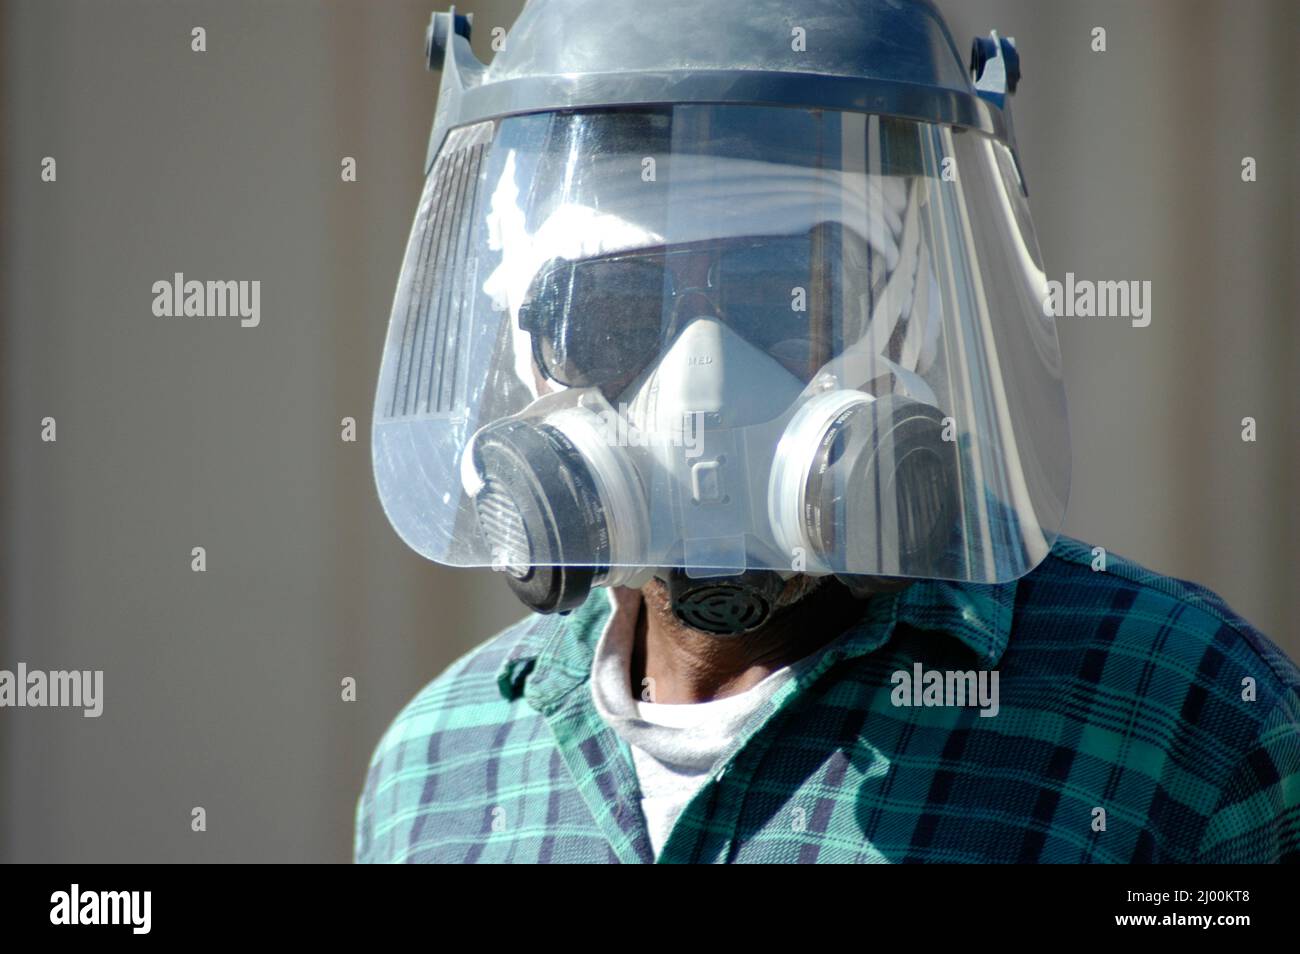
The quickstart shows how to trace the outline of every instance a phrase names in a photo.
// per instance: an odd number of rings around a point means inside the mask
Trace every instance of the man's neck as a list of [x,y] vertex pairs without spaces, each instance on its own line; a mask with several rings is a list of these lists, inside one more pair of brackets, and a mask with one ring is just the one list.
[[778,611],[768,623],[748,633],[729,637],[715,635],[688,627],[673,615],[666,586],[657,578],[641,589],[642,598],[631,662],[632,685],[641,696],[640,687],[649,685],[653,702],[671,704],[698,703],[734,695],[755,686],[768,675],[809,655],[847,629],[864,612],[865,602],[830,580],[801,600]]

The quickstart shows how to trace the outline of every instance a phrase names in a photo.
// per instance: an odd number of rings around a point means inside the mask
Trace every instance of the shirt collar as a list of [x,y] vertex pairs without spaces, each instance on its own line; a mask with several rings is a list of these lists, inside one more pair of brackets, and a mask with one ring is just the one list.
[[[840,658],[849,659],[876,651],[890,639],[899,624],[956,638],[977,656],[984,668],[995,668],[1008,646],[1018,581],[996,584],[976,584],[937,580],[920,580],[900,592],[868,598],[863,616],[827,647]],[[607,593],[594,591],[584,603],[566,615],[536,615],[528,620],[497,674],[498,687],[505,698],[513,699],[522,694],[543,712],[588,679],[596,644],[613,607]]]
[[925,579],[914,584],[900,594],[897,606],[897,621],[920,630],[945,633],[954,636],[976,655],[985,668],[995,668],[1007,649],[1011,633],[1018,584],[1017,580],[996,584],[977,584]]

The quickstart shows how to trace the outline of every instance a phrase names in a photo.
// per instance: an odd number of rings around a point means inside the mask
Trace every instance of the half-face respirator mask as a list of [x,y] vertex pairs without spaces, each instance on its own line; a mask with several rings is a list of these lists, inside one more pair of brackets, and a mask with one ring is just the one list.
[[[851,587],[875,577],[999,581],[1025,574],[1047,553],[1063,515],[1069,459],[1055,330],[1038,305],[1046,288],[1013,149],[989,130],[846,109],[708,102],[658,105],[652,99],[518,113],[435,129],[430,168],[394,304],[376,402],[374,453],[377,483],[390,520],[411,546],[438,562],[498,569],[522,603],[539,612],[570,611],[595,587],[666,583],[674,613],[687,625],[722,636],[750,631],[770,619],[795,576],[832,577]],[[454,17],[435,21],[432,41],[467,57]],[[550,15],[554,5],[533,0],[510,35]]]

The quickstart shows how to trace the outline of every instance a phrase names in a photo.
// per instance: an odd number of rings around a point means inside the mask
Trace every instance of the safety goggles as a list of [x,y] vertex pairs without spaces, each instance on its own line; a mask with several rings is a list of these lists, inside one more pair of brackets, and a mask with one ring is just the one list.
[[553,259],[538,272],[518,315],[521,328],[531,334],[534,362],[546,377],[568,388],[600,387],[627,381],[652,362],[690,319],[704,315],[718,318],[758,347],[771,351],[812,342],[824,328],[831,263],[815,267],[831,239],[824,234],[748,238],[608,255],[576,261]]

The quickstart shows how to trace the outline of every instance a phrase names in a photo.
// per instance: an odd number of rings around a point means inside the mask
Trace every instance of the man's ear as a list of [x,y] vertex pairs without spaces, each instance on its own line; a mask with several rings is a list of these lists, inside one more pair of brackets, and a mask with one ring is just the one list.
[[866,599],[876,595],[896,592],[906,588],[916,581],[912,578],[902,577],[888,577],[845,574],[837,574],[835,579],[848,590],[856,599]]
[[826,583],[829,578],[822,576],[812,576],[800,573],[787,580],[781,592],[774,603],[777,608],[782,608],[793,605],[816,592]]

